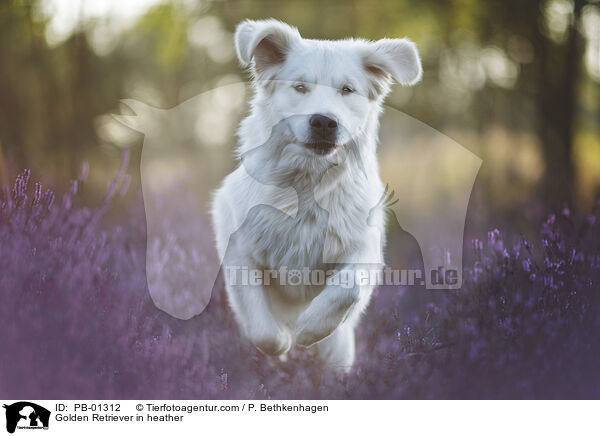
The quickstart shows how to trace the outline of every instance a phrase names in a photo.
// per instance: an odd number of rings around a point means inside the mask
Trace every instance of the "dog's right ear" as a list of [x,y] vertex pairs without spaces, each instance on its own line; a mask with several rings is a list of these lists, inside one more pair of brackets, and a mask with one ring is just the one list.
[[302,38],[297,29],[282,22],[274,19],[257,21],[247,20],[242,22],[237,26],[234,39],[237,54],[241,64],[245,67],[249,65],[252,61],[256,72],[260,73],[271,67],[282,63],[291,45]]

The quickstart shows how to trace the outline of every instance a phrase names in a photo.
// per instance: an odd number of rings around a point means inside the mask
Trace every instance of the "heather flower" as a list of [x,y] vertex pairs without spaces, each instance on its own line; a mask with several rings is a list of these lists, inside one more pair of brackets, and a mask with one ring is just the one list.
[[[85,164],[80,177],[60,196],[34,182],[28,169],[17,176],[12,188],[4,187],[0,196],[0,335],[4,355],[0,378],[0,393],[8,397],[112,399],[143,398],[193,399],[210,398],[251,399],[394,398],[598,398],[600,351],[596,336],[600,326],[600,245],[600,231],[594,224],[598,216],[580,217],[570,209],[538,221],[539,237],[528,240],[506,229],[489,231],[487,245],[474,238],[463,276],[463,288],[455,291],[424,291],[411,288],[391,287],[377,289],[357,333],[357,362],[348,376],[341,378],[316,364],[311,350],[292,349],[286,362],[268,358],[241,339],[218,283],[204,313],[188,321],[173,318],[154,307],[146,285],[146,231],[140,194],[127,204],[122,196],[131,187],[126,156],[118,173],[109,183],[105,200],[95,208],[82,207],[80,199],[89,169]],[[181,254],[178,240],[168,237],[154,248],[158,262],[166,243],[169,255]],[[128,211],[115,225],[104,222],[104,214],[113,207]],[[207,257],[200,246],[189,261],[201,268]],[[399,250],[392,237],[388,245],[391,250]],[[206,233],[205,227],[196,225],[189,228]],[[212,244],[212,235],[206,234],[204,240]]]

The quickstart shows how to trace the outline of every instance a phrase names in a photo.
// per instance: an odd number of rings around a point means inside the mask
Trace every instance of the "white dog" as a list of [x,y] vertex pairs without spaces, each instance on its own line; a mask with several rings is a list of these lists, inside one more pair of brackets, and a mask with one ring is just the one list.
[[[245,21],[238,25],[235,35],[237,54],[243,66],[250,66],[255,90],[249,116],[243,120],[239,132],[239,154],[242,164],[226,178],[215,194],[212,211],[218,252],[223,260],[226,289],[230,304],[243,334],[264,353],[284,356],[295,341],[299,345],[315,347],[325,365],[344,371],[349,371],[355,357],[354,331],[361,313],[367,306],[373,287],[372,282],[342,283],[338,266],[359,276],[375,265],[381,269],[385,214],[381,199],[385,191],[379,176],[376,152],[379,116],[392,79],[404,85],[413,85],[421,79],[422,69],[416,45],[407,39],[384,39],[374,42],[356,39],[333,41],[303,39],[296,28],[275,20]],[[285,272],[327,270],[324,281],[281,282]],[[254,271],[260,282],[237,279],[237,273]],[[278,280],[267,280],[266,271],[279,271]]]

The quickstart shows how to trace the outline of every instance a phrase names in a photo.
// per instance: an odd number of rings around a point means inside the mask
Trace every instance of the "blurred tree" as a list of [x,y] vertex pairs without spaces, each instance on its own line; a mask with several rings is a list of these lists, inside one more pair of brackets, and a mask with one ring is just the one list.
[[[11,159],[20,167],[44,168],[47,173],[73,177],[83,159],[102,159],[108,149],[104,138],[99,135],[98,122],[105,114],[118,111],[118,101],[124,97],[138,98],[156,106],[169,107],[227,80],[246,77],[236,63],[232,45],[232,31],[241,19],[274,17],[298,26],[305,36],[315,38],[338,38],[358,36],[371,39],[410,36],[420,47],[425,67],[424,83],[412,89],[396,87],[388,103],[443,131],[478,133],[482,152],[496,144],[486,144],[487,131],[498,126],[512,134],[525,132],[536,137],[545,166],[539,192],[548,204],[574,199],[576,168],[573,161],[574,140],[580,130],[582,86],[595,89],[581,68],[586,40],[579,30],[583,10],[596,2],[589,0],[489,0],[412,1],[406,0],[334,0],[327,2],[315,0],[210,2],[174,0],[154,4],[127,26],[118,31],[109,50],[97,50],[95,39],[108,37],[100,19],[83,18],[64,41],[49,43],[48,32],[53,17],[46,16],[41,5],[50,0],[9,0],[0,3],[0,144],[5,159]],[[598,105],[587,105],[586,119],[594,121],[593,139],[598,137]],[[492,190],[494,183],[490,177],[487,189]],[[509,184],[513,175],[506,171]]]
[[[574,0],[570,2],[560,2],[563,11],[564,29],[551,29],[560,25],[549,22],[553,17],[548,17],[554,4],[552,0],[531,0],[524,2],[517,0],[488,2],[487,21],[491,26],[481,29],[481,38],[490,42],[503,38],[505,49],[515,35],[530,43],[533,51],[531,62],[523,63],[516,89],[523,93],[525,97],[533,99],[535,115],[533,125],[543,152],[545,167],[544,175],[540,188],[540,193],[546,204],[553,205],[560,203],[574,201],[575,177],[573,158],[573,146],[578,113],[577,88],[582,79],[581,70],[584,42],[580,32],[581,12],[587,0]],[[518,117],[522,115],[522,107],[513,105],[512,109]]]
[[[498,48],[517,64],[519,71],[514,84],[500,84],[487,79],[482,90],[475,90],[471,114],[476,114],[475,123],[482,131],[491,124],[501,122],[511,129],[525,129],[535,133],[544,158],[545,170],[539,188],[540,197],[548,206],[575,201],[575,171],[573,159],[573,147],[581,110],[577,89],[587,79],[582,73],[582,69],[585,41],[581,33],[582,9],[593,2],[584,0],[493,0],[485,3],[462,0],[454,0],[441,6],[432,1],[426,3],[440,12],[435,16],[441,23],[444,42],[453,50],[462,43],[451,38],[458,30],[475,35],[476,44],[482,48],[481,57],[486,47]],[[489,79],[495,71],[486,71]],[[503,66],[492,64],[491,69]]]
[[[544,199],[549,203],[557,201],[569,201],[575,198],[574,186],[573,148],[575,125],[577,118],[577,87],[581,79],[580,74],[583,50],[583,41],[579,30],[582,10],[587,1],[581,0],[574,0],[573,9],[566,33],[566,42],[558,43],[538,32],[538,36],[534,41],[534,47],[539,53],[539,59],[536,91],[538,108],[538,134],[544,150],[546,166],[543,188]],[[538,3],[538,15],[542,6]]]
[[54,168],[67,179],[76,175],[80,168],[81,160],[95,150],[97,138],[94,122],[96,116],[111,109],[122,93],[121,80],[112,80],[120,72],[94,53],[90,47],[84,28],[78,28],[61,44],[55,47],[49,47],[46,40],[47,19],[40,14],[41,1],[35,0],[24,2],[13,0],[0,6],[0,38],[2,49],[0,53],[0,121],[0,142],[17,167],[46,166],[46,170]]

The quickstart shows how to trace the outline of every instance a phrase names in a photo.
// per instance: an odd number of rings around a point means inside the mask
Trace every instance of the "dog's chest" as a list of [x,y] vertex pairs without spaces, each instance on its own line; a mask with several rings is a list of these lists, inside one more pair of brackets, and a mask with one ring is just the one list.
[[322,265],[323,253],[327,233],[329,213],[315,204],[305,208],[300,206],[296,216],[292,217],[277,209],[269,206],[261,206],[257,208],[254,221],[250,227],[254,230],[249,236],[253,239],[250,243],[255,247],[254,254],[258,263],[269,269],[279,269],[284,267],[290,269],[317,268]]
[[252,231],[245,236],[251,238],[248,243],[255,247],[254,253],[256,262],[269,269],[279,269],[284,267],[290,269],[316,269],[324,267],[324,263],[343,263],[352,251],[360,249],[367,227],[368,211],[359,205],[351,205],[343,195],[333,193],[324,198],[319,199],[319,205],[313,198],[309,201],[300,201],[296,215],[292,217],[272,206],[259,206],[253,213],[248,226]]

